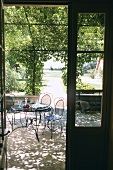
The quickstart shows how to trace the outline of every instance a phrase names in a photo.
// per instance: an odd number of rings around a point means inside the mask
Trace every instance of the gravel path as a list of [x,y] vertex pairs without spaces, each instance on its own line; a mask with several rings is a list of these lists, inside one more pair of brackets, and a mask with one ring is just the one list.
[[[67,97],[66,90],[63,84],[62,77],[61,79],[62,73],[61,71],[55,71],[51,70],[53,71],[49,70],[51,71],[45,71],[46,73],[44,74],[44,78],[42,78],[46,81],[47,79],[46,86],[43,88],[42,89],[41,93],[43,93],[47,92],[52,94],[53,98],[53,100],[57,97],[63,97],[65,101],[65,105],[67,105]],[[51,77],[48,76],[51,75]]]

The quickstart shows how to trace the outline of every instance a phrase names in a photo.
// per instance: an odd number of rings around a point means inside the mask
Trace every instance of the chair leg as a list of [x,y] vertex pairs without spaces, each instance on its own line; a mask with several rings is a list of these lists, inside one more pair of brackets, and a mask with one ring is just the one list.
[[42,133],[43,136],[44,134],[44,129],[45,131],[47,124],[46,126],[46,121],[44,117],[44,127]]
[[39,142],[40,142],[38,134],[38,129],[35,129],[35,134],[38,141]]
[[26,127],[28,127],[28,118],[26,118]]
[[48,129],[49,128],[51,135],[51,140],[52,138],[53,130],[53,126],[52,121],[48,121],[47,124]]
[[51,122],[51,140],[52,138],[53,129],[52,124],[52,120]]
[[61,135],[63,132],[63,127],[61,123]]
[[49,129],[50,130],[51,140],[53,138],[53,134],[54,132],[59,130],[60,128],[60,137],[63,132],[63,127],[62,123],[60,123],[60,127],[58,128],[57,126],[55,129],[55,124],[53,124],[57,121],[50,120],[52,121],[48,120],[46,125]]

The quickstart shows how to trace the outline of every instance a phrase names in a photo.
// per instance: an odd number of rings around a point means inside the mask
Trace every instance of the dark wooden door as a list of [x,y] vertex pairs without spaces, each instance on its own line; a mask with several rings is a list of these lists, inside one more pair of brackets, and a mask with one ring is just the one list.
[[[109,9],[107,4],[91,3],[73,3],[69,5],[69,54],[68,67],[68,99],[67,106],[68,110],[67,119],[67,148],[66,157],[67,155],[66,168],[68,170],[107,170],[107,161],[108,139],[109,124],[110,104],[111,97],[110,90],[111,86],[110,83],[110,72],[111,68],[110,63],[110,45],[108,41],[110,34],[110,26]],[[100,81],[100,85],[96,85],[99,83],[96,83]],[[89,90],[87,89],[90,84]],[[106,73],[109,73],[108,77]],[[79,85],[82,83],[82,86]]]

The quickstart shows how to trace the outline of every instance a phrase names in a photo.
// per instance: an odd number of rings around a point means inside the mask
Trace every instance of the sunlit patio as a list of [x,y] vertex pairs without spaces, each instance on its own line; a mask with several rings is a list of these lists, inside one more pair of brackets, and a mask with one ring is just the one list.
[[[66,140],[66,130],[65,125],[66,120],[67,119],[63,120],[63,131],[61,135],[60,131],[56,131],[53,135],[53,137],[51,140],[50,131],[47,127],[46,127],[43,134],[42,133],[42,126],[39,127],[38,135],[39,135],[40,142],[38,142],[34,131],[33,131],[32,127],[26,128],[28,127],[19,128],[15,130],[9,135],[7,144],[8,152],[8,169],[16,170],[21,169],[25,170],[30,169],[48,170],[52,169],[51,170],[55,169],[56,170],[64,170],[65,168],[65,160]],[[16,123],[14,128],[21,126],[21,122],[20,124],[17,125],[17,123],[19,123],[19,117],[17,117],[18,119],[15,119]],[[24,118],[25,117],[21,118],[24,119]]]
[[33,132],[24,128],[23,129],[19,129],[12,133],[12,134],[8,139],[8,169],[17,170],[19,169],[24,170],[30,169],[43,170],[54,170],[52,169],[59,170],[64,170],[65,168],[65,145],[66,147],[65,137],[63,136],[58,138],[56,135],[51,141],[49,132],[46,132],[45,135],[41,135],[40,133],[40,142],[37,141]]
[[[57,124],[58,128],[57,127],[57,131],[53,132],[52,140],[51,137],[51,132],[49,128],[46,126],[45,128],[45,123],[43,117],[41,123],[38,128],[38,135],[39,141],[38,141],[36,136],[35,129],[33,129],[32,125],[28,126],[26,126],[26,113],[24,112],[20,112],[12,113],[8,113],[7,116],[7,126],[11,133],[9,134],[7,144],[7,150],[8,150],[7,154],[8,170],[31,170],[29,169],[38,170],[65,170],[66,150],[66,130],[67,114],[66,95],[67,94],[63,93],[63,89],[59,79],[52,77],[51,76],[48,83],[49,85],[45,87],[45,92],[49,91],[53,93],[54,95],[54,99],[56,96],[60,96],[62,95],[65,99],[65,108],[63,116],[61,121],[63,126],[63,130],[61,131],[59,124]],[[88,96],[88,94],[84,95],[78,91],[77,94],[78,96],[77,101],[79,100],[84,101],[88,100],[88,103],[90,103],[91,110],[90,110],[83,112],[77,108],[76,107],[75,120],[75,126],[78,127],[97,127],[101,126],[101,93],[103,93],[99,90],[100,91],[94,91],[92,96],[95,96],[93,97]],[[30,115],[35,114],[31,112],[27,114]],[[11,126],[11,125],[13,119],[13,126]],[[53,83],[56,81],[58,83]],[[15,115],[15,120],[14,118]]]
[[[14,131],[8,136],[7,149],[8,147],[8,158],[7,156],[8,162],[8,170],[19,170],[19,169],[23,170],[27,170],[31,169],[36,170],[54,170],[52,169],[59,170],[65,170],[65,165],[66,137],[66,127],[67,111],[65,110],[62,121],[63,129],[62,133],[59,127],[53,134],[52,139],[51,138],[51,133],[49,128],[47,126],[44,130],[44,124],[43,120],[38,129],[38,136],[40,141],[37,140],[35,132],[32,126],[27,127],[23,126],[25,125],[25,113],[21,113],[21,121],[20,118],[20,113],[15,114],[15,123],[13,127]],[[76,112],[75,122],[75,126],[97,126],[97,127],[101,125],[101,114],[98,112],[93,112],[89,111],[85,113],[82,113],[79,111]],[[9,113],[8,115],[9,119],[6,123],[8,124],[10,131],[12,127],[10,125],[9,120],[11,120],[11,114]]]

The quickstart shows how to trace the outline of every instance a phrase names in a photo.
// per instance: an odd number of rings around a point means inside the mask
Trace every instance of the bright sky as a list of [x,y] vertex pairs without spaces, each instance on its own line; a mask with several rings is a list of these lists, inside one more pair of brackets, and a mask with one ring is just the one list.
[[56,61],[58,62],[53,61],[53,59],[50,60],[48,60],[48,61],[44,63],[44,67],[47,68],[51,68],[49,67],[56,68],[61,68],[65,65],[59,61]]

